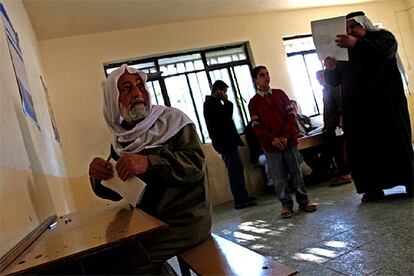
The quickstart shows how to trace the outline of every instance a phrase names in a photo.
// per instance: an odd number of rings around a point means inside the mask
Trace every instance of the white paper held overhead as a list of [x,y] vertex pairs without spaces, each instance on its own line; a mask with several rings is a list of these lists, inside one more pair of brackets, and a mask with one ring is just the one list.
[[311,22],[312,35],[318,56],[321,61],[330,56],[342,61],[349,61],[347,48],[341,48],[336,45],[335,40],[337,35],[342,34],[347,34],[346,25],[346,19],[344,15],[340,17],[330,18]]

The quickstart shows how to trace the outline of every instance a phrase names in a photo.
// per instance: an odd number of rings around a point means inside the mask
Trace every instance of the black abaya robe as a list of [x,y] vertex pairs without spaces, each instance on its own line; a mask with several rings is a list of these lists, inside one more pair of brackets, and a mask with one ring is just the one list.
[[343,121],[349,161],[353,179],[358,193],[376,192],[386,188],[391,188],[398,185],[403,185],[407,186],[407,192],[412,193],[414,182],[414,169],[412,141],[409,114],[401,76],[396,61],[397,43],[394,36],[386,30],[367,32],[363,38],[359,38],[354,48],[348,49],[349,55],[349,61],[338,61],[336,70],[325,70],[326,81],[330,84],[335,86],[341,84],[343,96]]

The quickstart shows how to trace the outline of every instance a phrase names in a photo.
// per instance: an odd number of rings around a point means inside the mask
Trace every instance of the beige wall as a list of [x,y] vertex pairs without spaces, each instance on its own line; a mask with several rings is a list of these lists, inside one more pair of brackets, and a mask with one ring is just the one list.
[[6,39],[2,20],[0,20],[0,60],[1,76],[0,87],[1,94],[0,107],[1,116],[0,147],[1,156],[0,163],[0,257],[8,251],[43,221],[50,216],[56,213],[66,213],[73,204],[71,189],[68,180],[60,146],[55,141],[48,110],[45,94],[40,80],[40,76],[47,81],[43,71],[38,50],[37,40],[23,5],[20,1],[2,1],[6,11],[19,38],[28,79],[28,87],[32,96],[39,123],[39,128],[23,113],[20,97]]
[[[53,93],[51,99],[56,111],[57,122],[61,127],[64,155],[73,187],[78,193],[84,189],[89,189],[89,185],[83,182],[87,180],[88,163],[96,155],[107,156],[109,150],[110,136],[105,126],[102,116],[102,83],[104,79],[103,63],[107,62],[201,48],[235,42],[249,41],[255,64],[266,64],[272,75],[272,85],[286,90],[293,98],[291,81],[287,68],[286,59],[281,37],[285,36],[309,33],[311,20],[342,15],[354,10],[363,10],[375,22],[381,22],[384,26],[395,34],[401,45],[404,41],[406,49],[414,49],[412,38],[412,30],[407,25],[407,8],[405,1],[388,1],[354,6],[346,6],[232,17],[196,21],[155,26],[49,40],[39,42],[43,63],[48,76],[50,89]],[[210,171],[214,171],[211,183],[219,189],[224,190],[224,196],[217,195],[217,203],[231,199],[226,180],[224,167],[210,145],[204,146]],[[248,186],[257,191],[262,187],[261,177],[249,177],[252,175],[259,176],[248,169],[250,163],[246,162],[246,175],[248,179]],[[407,36],[401,34],[401,27],[396,15],[398,11],[405,11],[403,26]],[[413,56],[406,51],[403,55],[404,63],[408,64],[407,57],[412,61]],[[410,78],[414,80],[412,67],[407,67]],[[77,206],[87,207],[83,202],[77,201]],[[248,154],[248,149],[243,149],[244,154]]]

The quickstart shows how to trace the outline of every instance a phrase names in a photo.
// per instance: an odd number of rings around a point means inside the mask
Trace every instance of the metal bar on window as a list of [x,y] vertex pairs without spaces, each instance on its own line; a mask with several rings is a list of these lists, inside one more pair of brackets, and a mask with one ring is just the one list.
[[[246,127],[247,123],[247,116],[246,111],[243,104],[242,105],[241,101],[245,101],[241,94],[236,75],[234,69],[234,67],[229,67],[230,75],[232,80],[234,80],[234,84],[235,88],[234,90],[236,94],[236,104],[238,105],[241,117],[243,122],[243,126]],[[239,101],[240,98],[240,103]]]
[[287,56],[290,57],[298,55],[304,55],[316,53],[316,50],[306,50],[308,51],[303,51],[297,52],[287,53]]
[[202,140],[202,143],[205,143],[205,137],[204,137],[202,125],[199,116],[199,112],[197,112],[197,108],[195,100],[193,95],[193,91],[189,80],[188,74],[185,74],[186,79],[190,94],[191,99],[192,101],[193,107],[195,111],[194,113],[195,113],[197,119],[200,132]]

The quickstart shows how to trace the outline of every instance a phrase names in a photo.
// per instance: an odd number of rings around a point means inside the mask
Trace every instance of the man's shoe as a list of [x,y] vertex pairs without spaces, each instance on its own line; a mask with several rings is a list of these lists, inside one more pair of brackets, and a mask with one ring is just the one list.
[[306,203],[308,204],[301,205],[300,204],[299,209],[305,212],[309,212],[308,213],[316,211],[317,209],[316,205],[312,203]]
[[248,201],[250,202],[244,203],[235,204],[234,208],[237,209],[242,209],[255,206],[257,205],[257,203],[253,201]]
[[293,216],[293,212],[292,208],[284,207],[283,207],[280,215],[282,216],[280,217],[287,219],[287,218],[291,218]]

